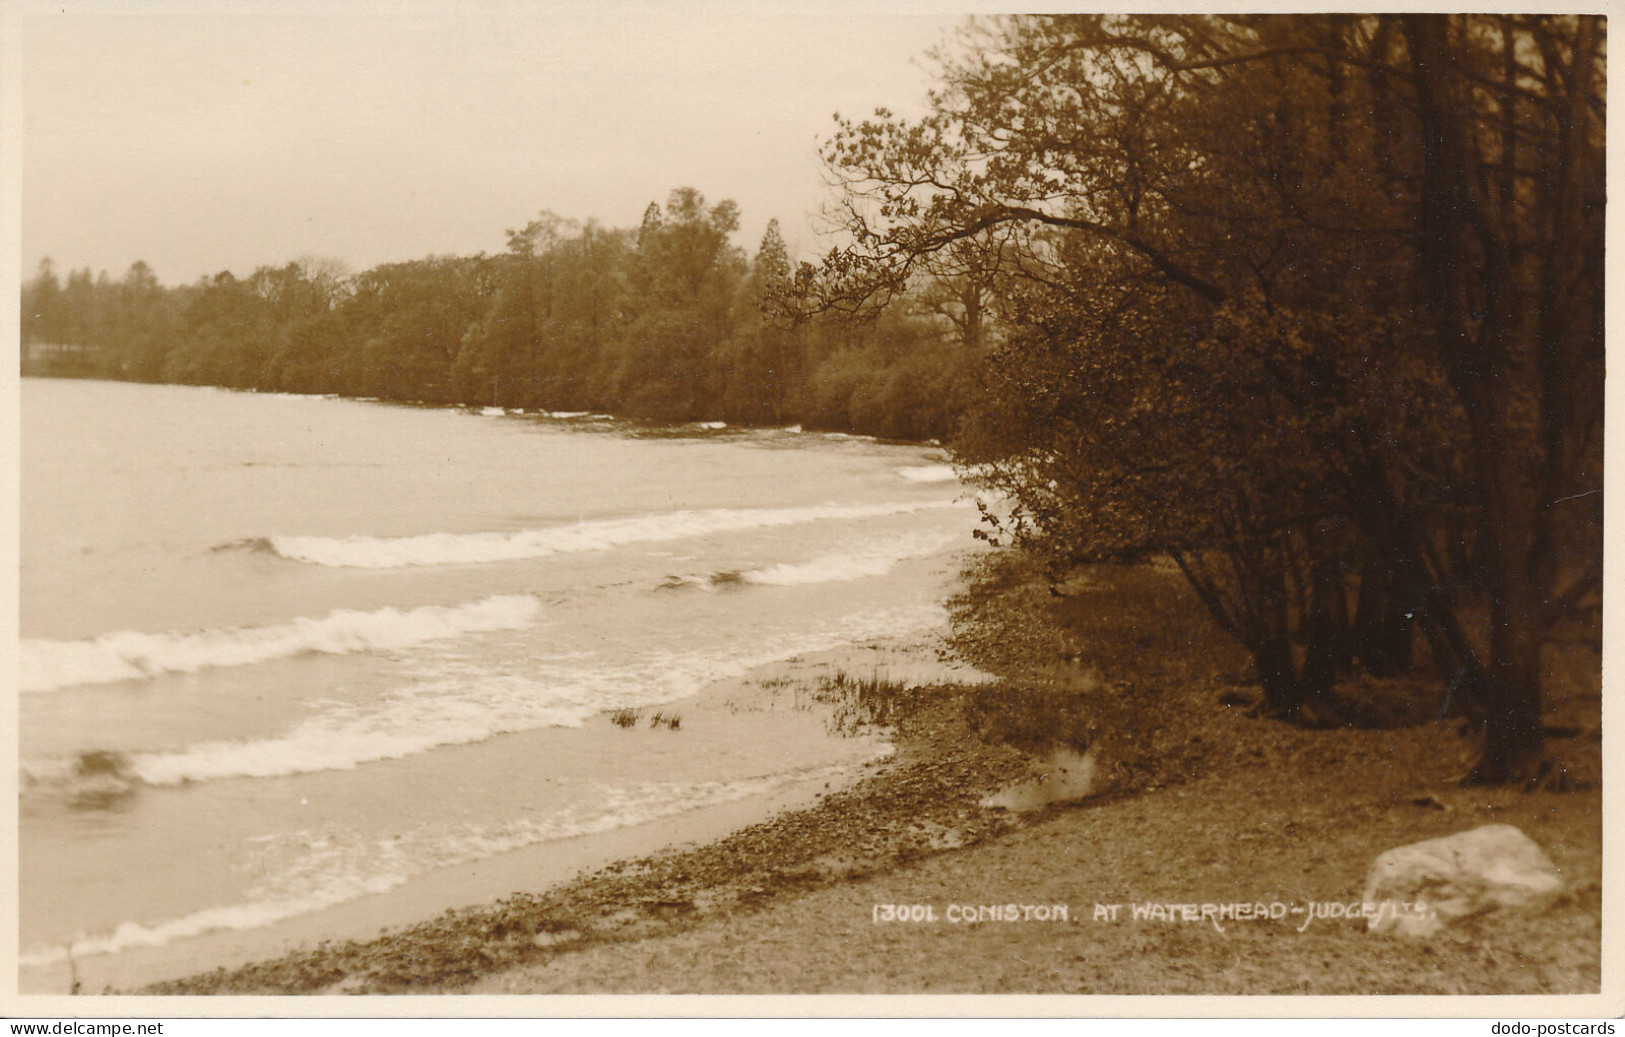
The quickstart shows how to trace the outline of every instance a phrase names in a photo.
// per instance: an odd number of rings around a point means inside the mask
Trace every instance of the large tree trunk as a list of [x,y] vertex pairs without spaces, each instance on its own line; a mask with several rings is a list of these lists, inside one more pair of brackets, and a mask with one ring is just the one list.
[[1514,268],[1515,236],[1511,226],[1498,225],[1477,194],[1473,171],[1470,97],[1460,84],[1449,19],[1438,15],[1405,15],[1401,19],[1409,46],[1422,134],[1423,173],[1418,221],[1423,301],[1432,315],[1438,344],[1471,430],[1479,509],[1479,550],[1490,598],[1490,663],[1477,691],[1484,718],[1484,752],[1472,780],[1497,783],[1532,777],[1541,754],[1540,697],[1541,592],[1538,556],[1547,534],[1532,472],[1542,463],[1539,436],[1523,434],[1515,413],[1525,371],[1521,293]]
[[1491,630],[1491,664],[1482,688],[1482,703],[1485,714],[1483,754],[1470,779],[1483,784],[1530,780],[1538,775],[1542,756],[1540,653],[1543,633],[1540,611],[1542,603],[1533,579],[1497,580],[1492,575]]
[[1534,444],[1507,445],[1504,431],[1513,420],[1499,394],[1485,407],[1492,413],[1475,432],[1479,455],[1479,476],[1485,499],[1486,516],[1480,538],[1490,600],[1489,665],[1479,693],[1485,725],[1483,754],[1470,779],[1479,783],[1503,783],[1531,779],[1538,773],[1542,757],[1540,653],[1544,635],[1544,588],[1540,579],[1546,518],[1536,491],[1538,480],[1534,472],[1514,460],[1535,454]]
[[1287,561],[1282,550],[1265,549],[1257,560],[1257,609],[1261,622],[1260,635],[1253,650],[1269,711],[1283,717],[1295,717],[1305,702],[1304,689],[1299,677],[1294,656],[1290,603],[1285,570]]
[[1346,655],[1344,630],[1346,622],[1338,622],[1344,592],[1340,569],[1334,559],[1316,558],[1311,562],[1309,596],[1303,631],[1306,644],[1306,653],[1299,681],[1298,697],[1305,703],[1330,698],[1335,679]]
[[1200,558],[1175,551],[1171,555],[1189,583],[1220,627],[1242,644],[1252,658],[1264,694],[1265,708],[1270,714],[1283,717],[1295,717],[1304,702],[1295,662],[1288,612],[1287,592],[1279,557],[1267,550],[1249,557],[1237,552],[1226,552],[1236,584],[1229,603],[1218,579],[1204,572]]
[[1354,623],[1354,653],[1362,670],[1372,677],[1388,677],[1408,670],[1412,664],[1416,604],[1407,600],[1397,589],[1402,585],[1384,562],[1374,560],[1366,564],[1361,577]]
[[1257,667],[1267,709],[1273,715],[1290,718],[1298,713],[1303,701],[1296,675],[1291,644],[1285,636],[1272,636],[1254,645],[1251,652]]

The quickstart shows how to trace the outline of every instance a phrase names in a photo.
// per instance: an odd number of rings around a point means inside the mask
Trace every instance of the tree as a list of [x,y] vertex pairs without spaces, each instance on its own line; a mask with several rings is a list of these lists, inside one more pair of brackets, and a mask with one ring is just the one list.
[[623,416],[678,421],[720,417],[743,423],[803,422],[851,431],[910,437],[941,437],[961,410],[968,385],[962,362],[944,363],[934,348],[946,325],[972,327],[952,298],[933,301],[928,309],[868,327],[788,322],[776,299],[798,280],[776,221],[770,224],[752,261],[729,240],[740,222],[735,203],[708,204],[699,191],[683,188],[648,208],[640,228],[620,229],[573,221],[545,212],[507,235],[509,248],[501,255],[442,256],[382,265],[352,277],[341,263],[309,255],[238,278],[228,271],[170,290],[139,263],[118,281],[83,270],[70,272],[51,320],[55,268],[46,267],[23,289],[25,335],[72,345],[50,359],[51,372],[220,385],[244,389],[342,393],[416,401],[617,412]]
[[[939,56],[942,82],[924,119],[840,120],[825,156],[844,181],[854,246],[824,264],[825,298],[881,298],[967,242],[1000,260],[977,265],[1013,334],[994,371],[1002,412],[972,452],[1017,499],[1017,536],[1067,559],[1173,551],[1218,620],[1252,649],[1273,704],[1290,714],[1329,688],[1330,673],[1345,665],[1349,573],[1372,608],[1414,610],[1441,666],[1463,680],[1485,723],[1484,781],[1530,775],[1539,746],[1538,652],[1543,623],[1586,584],[1559,591],[1552,580],[1553,503],[1585,486],[1601,395],[1575,399],[1585,373],[1600,374],[1602,22],[1592,17],[1277,16],[1007,18],[970,29],[959,52]],[[1439,549],[1449,531],[1469,528],[1487,583],[1489,626],[1475,638],[1459,619],[1459,588]],[[1579,303],[1568,310],[1547,304],[1568,290]]]
[[161,375],[164,380],[189,384],[213,384],[252,388],[270,348],[266,339],[267,322],[260,313],[264,301],[250,289],[249,284],[226,270],[198,282],[181,312],[184,329],[164,359]]
[[1433,340],[1471,427],[1479,538],[1489,598],[1489,669],[1482,696],[1490,719],[1479,777],[1496,782],[1534,772],[1541,747],[1540,651],[1555,605],[1600,575],[1600,557],[1567,592],[1558,589],[1556,509],[1573,502],[1600,508],[1600,472],[1586,450],[1601,424],[1600,391],[1603,362],[1603,271],[1605,23],[1600,17],[1561,15],[1441,18],[1411,15],[1401,19],[1420,130],[1421,196],[1415,217],[1421,273],[1420,299],[1431,315]]
[[306,254],[274,272],[258,273],[274,302],[275,342],[263,384],[284,391],[319,393],[335,391],[341,385],[341,359],[346,333],[340,310],[353,289],[347,266],[340,261]]
[[409,401],[450,402],[460,399],[490,403],[489,398],[460,395],[454,381],[458,365],[466,361],[467,342],[493,301],[480,293],[483,258],[431,257],[421,260],[381,265],[356,277],[352,296],[341,311],[349,347],[344,361],[348,391]]
[[22,344],[42,343],[65,344],[65,311],[62,287],[57,277],[53,263],[49,257],[41,258],[34,278],[23,285],[21,306],[22,324],[20,333]]
[[161,376],[165,351],[172,347],[175,325],[167,294],[146,262],[136,261],[129,269],[116,290],[108,339],[103,344],[108,354],[101,360],[106,368],[118,371],[136,380],[155,381]]
[[769,221],[755,256],[751,260],[748,276],[739,281],[731,337],[721,345],[716,359],[724,368],[721,404],[723,416],[732,422],[762,425],[781,422],[807,396],[807,337],[804,329],[783,326],[773,320],[776,296],[790,283],[793,271],[777,219]]
[[631,259],[629,319],[611,380],[613,398],[626,410],[669,420],[691,420],[709,416],[722,398],[722,380],[710,352],[731,336],[735,293],[747,269],[743,254],[728,241],[740,222],[737,204],[727,199],[708,208],[703,195],[690,187],[671,191],[664,210],[652,203],[646,211]]

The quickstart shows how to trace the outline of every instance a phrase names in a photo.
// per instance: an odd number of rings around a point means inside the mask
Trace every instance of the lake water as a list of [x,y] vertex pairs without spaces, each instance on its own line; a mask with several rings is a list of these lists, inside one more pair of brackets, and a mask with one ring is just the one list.
[[976,524],[976,508],[936,450],[838,436],[697,426],[654,432],[600,416],[519,414],[167,386],[29,379],[22,384],[19,706],[21,952],[24,969],[174,943],[219,930],[247,931],[386,892],[423,876],[584,834],[644,825],[859,766],[874,746],[800,753],[741,740],[694,758],[674,730],[658,777],[608,759],[570,760],[564,733],[603,723],[605,710],[679,704],[707,685],[775,660],[868,640],[926,635],[944,625],[943,599]]

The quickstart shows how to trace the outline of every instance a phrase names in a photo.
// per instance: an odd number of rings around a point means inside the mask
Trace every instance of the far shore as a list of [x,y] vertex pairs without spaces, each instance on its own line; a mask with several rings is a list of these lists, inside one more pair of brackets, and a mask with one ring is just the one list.
[[[1428,721],[1306,729],[1255,716],[1235,652],[1182,603],[1176,576],[1144,567],[1103,567],[1057,593],[1030,579],[996,578],[960,605],[959,651],[999,674],[995,684],[945,683],[926,666],[880,689],[896,752],[847,788],[832,788],[723,836],[613,861],[592,872],[359,941],[327,943],[256,964],[157,983],[142,994],[993,994],[1596,994],[1601,988],[1601,763],[1594,723],[1550,747],[1571,779],[1564,792],[1461,787],[1451,782],[1465,747],[1455,727]],[[1369,936],[1359,922],[1247,922],[1218,927],[1133,919],[1128,904],[1234,901],[1326,902],[1359,898],[1371,860],[1387,848],[1491,823],[1513,823],[1541,845],[1562,870],[1567,890],[1556,906],[1536,914],[1493,913],[1411,942]],[[1046,737],[1078,738],[1089,725],[1098,773],[1090,793],[1023,813],[990,805],[991,791],[1044,775]],[[1578,675],[1553,706],[1565,715],[1595,712],[1598,689],[1585,656],[1568,671]],[[1032,705],[1087,702],[1093,720],[1061,710],[1030,726]],[[879,905],[906,905],[931,917],[904,923],[879,918]],[[760,690],[795,696],[797,674],[784,673]],[[989,909],[971,925],[949,907]],[[836,663],[848,673],[869,674],[860,657]]]

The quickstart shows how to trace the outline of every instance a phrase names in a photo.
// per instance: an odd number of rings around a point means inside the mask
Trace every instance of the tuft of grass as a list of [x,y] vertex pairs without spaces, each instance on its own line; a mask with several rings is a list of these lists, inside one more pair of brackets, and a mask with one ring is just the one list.
[[[624,729],[636,728],[645,715],[645,710],[629,707],[619,707],[610,712],[610,719],[613,724]],[[682,720],[680,714],[658,710],[649,715],[648,724],[649,729],[658,729],[662,727],[674,731],[680,729]]]
[[833,675],[820,677],[812,696],[813,701],[833,705],[835,709],[827,725],[833,733],[848,737],[858,735],[864,728],[894,726],[913,698],[912,688],[904,682],[884,677],[877,671],[866,677],[857,677],[838,669]]

